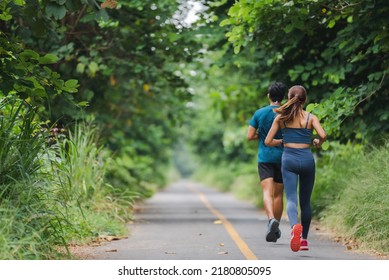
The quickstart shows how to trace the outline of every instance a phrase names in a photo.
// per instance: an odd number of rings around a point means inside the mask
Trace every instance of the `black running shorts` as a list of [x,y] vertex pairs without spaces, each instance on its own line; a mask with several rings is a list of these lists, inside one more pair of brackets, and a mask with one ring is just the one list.
[[281,164],[271,163],[263,163],[259,162],[258,165],[258,169],[259,177],[261,181],[268,178],[273,178],[274,182],[281,183],[283,183],[281,171]]

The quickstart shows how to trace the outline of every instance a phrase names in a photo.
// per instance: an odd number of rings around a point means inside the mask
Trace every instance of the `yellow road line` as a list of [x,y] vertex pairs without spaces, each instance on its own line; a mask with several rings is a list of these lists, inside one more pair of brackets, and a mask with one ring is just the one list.
[[[196,191],[204,205],[209,209],[211,213],[217,217],[222,223],[232,239],[238,247],[247,260],[256,260],[258,259],[241,237],[239,235],[233,226],[224,216],[224,215],[214,208],[207,198],[204,193]],[[193,188],[192,191],[194,191]]]

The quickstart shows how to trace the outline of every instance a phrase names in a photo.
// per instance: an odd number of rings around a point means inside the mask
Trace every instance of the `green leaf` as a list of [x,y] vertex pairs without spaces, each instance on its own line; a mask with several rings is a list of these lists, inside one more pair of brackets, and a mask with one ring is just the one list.
[[324,150],[324,151],[328,149],[329,147],[330,146],[328,141],[324,142],[321,146],[322,150]]
[[33,91],[36,96],[43,97],[47,97],[47,94],[44,88],[35,88]]
[[0,20],[4,21],[8,21],[12,19],[12,15],[6,14],[2,13],[4,14],[0,14]]
[[231,24],[229,19],[225,19],[221,21],[219,25],[222,27],[227,25]]
[[311,103],[307,105],[306,110],[307,112],[311,112],[319,105],[317,103]]
[[80,74],[84,73],[85,69],[85,64],[81,63],[78,63],[76,67],[76,72],[78,73],[82,73]]
[[65,17],[67,10],[65,6],[61,5],[55,4],[51,2],[47,4],[45,12],[48,17],[52,17],[57,20],[59,20]]
[[73,93],[78,91],[77,87],[78,88],[79,87],[78,80],[72,79],[68,80],[67,80],[62,88],[62,90],[66,91],[67,92]]
[[284,31],[285,33],[289,33],[294,29],[294,25],[290,24],[289,24],[284,28]]
[[25,0],[13,0],[12,2],[17,5],[20,6],[26,5],[25,4]]
[[90,73],[93,77],[99,69],[99,67],[97,63],[93,61],[88,65],[89,74]]
[[169,41],[172,43],[180,39],[180,35],[176,33],[170,33],[169,36]]
[[53,64],[57,62],[58,62],[59,58],[56,55],[52,54],[47,54],[44,56],[39,58],[38,60],[40,64]]
[[303,81],[307,81],[310,75],[310,73],[306,72],[304,73],[303,73],[301,77]]
[[329,28],[333,28],[335,26],[336,22],[333,18],[328,24],[327,27]]
[[65,86],[68,87],[76,87],[80,86],[78,84],[78,80],[74,79],[69,79],[71,80],[67,80],[65,83]]
[[39,54],[32,50],[28,49],[25,50],[21,53],[20,54],[21,57],[29,58],[34,59],[39,59]]
[[89,106],[89,103],[86,101],[82,101],[76,104],[80,105],[78,106],[84,107]]
[[210,2],[207,4],[211,7],[218,7],[222,6],[227,3],[227,0],[222,0],[220,1],[216,1]]
[[232,17],[238,16],[240,8],[239,6],[239,2],[236,3],[229,9],[228,14],[231,18]]

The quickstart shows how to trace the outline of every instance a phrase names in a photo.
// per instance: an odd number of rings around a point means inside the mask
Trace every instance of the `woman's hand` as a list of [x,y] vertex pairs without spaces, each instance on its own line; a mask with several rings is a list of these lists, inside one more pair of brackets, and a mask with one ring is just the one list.
[[316,148],[320,148],[321,146],[321,141],[319,139],[315,138],[314,140],[313,138],[313,143]]

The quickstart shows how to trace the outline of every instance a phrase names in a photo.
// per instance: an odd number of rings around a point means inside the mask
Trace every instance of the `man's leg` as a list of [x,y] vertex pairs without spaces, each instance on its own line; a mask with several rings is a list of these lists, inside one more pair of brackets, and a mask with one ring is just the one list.
[[273,178],[271,177],[265,179],[261,181],[261,184],[263,196],[263,202],[265,211],[268,218],[268,219],[275,218],[274,209],[274,199],[273,201],[274,185]]
[[274,165],[267,163],[259,163],[258,166],[259,175],[261,179],[261,182],[263,198],[264,209],[269,220],[267,228],[268,227],[266,235],[266,242],[276,242],[278,238],[277,238],[279,230],[279,221],[275,219],[274,214]]
[[279,233],[279,220],[275,219],[274,212],[274,196],[273,198],[274,192],[274,182],[272,177],[265,179],[261,181],[261,184],[263,192],[263,199],[265,211],[269,220],[268,223],[268,229],[266,235],[266,241],[269,242],[276,242],[278,238]]
[[283,185],[282,183],[274,182],[273,186],[274,191],[273,210],[274,217],[279,221],[280,221],[282,216],[283,210]]

